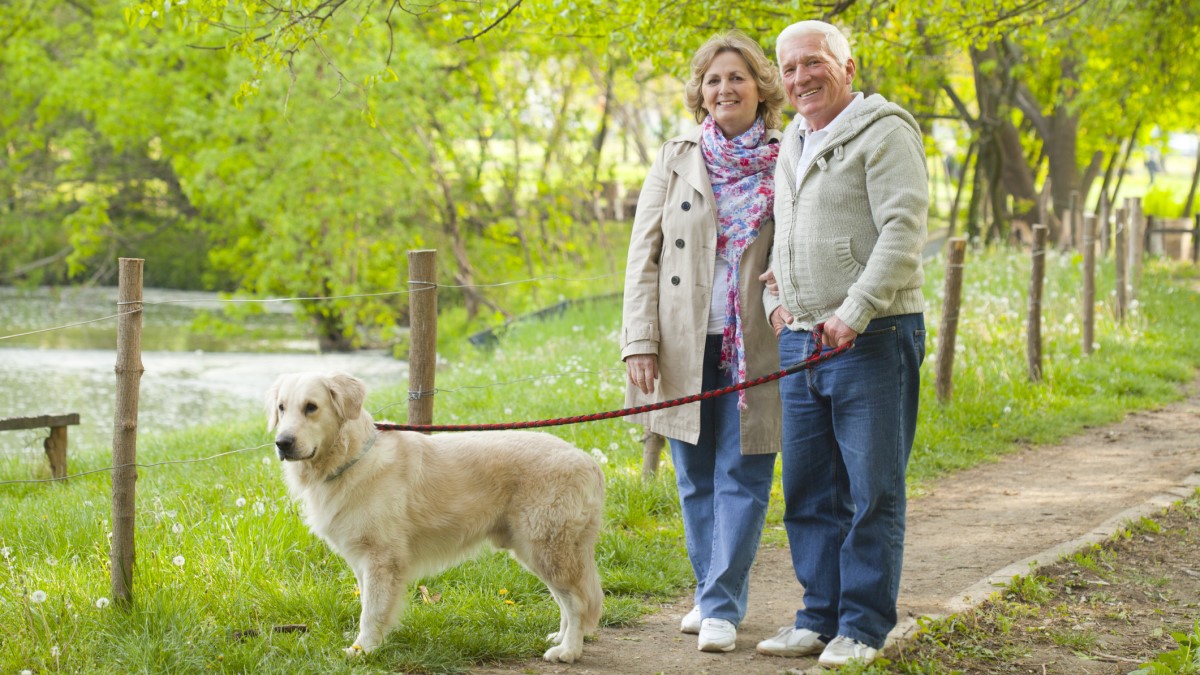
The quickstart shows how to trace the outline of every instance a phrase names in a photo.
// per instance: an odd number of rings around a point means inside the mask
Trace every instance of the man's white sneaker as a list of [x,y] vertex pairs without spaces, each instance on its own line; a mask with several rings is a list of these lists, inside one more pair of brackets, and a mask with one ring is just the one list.
[[853,660],[862,665],[867,665],[873,662],[876,658],[878,650],[848,637],[839,635],[832,640],[824,650],[818,660],[819,665],[830,667],[844,665]]
[[681,622],[680,631],[686,634],[698,634],[700,630],[702,621],[701,611],[699,606],[694,606],[683,618]]
[[806,656],[820,653],[826,648],[826,644],[816,632],[806,629],[787,626],[780,629],[775,636],[759,642],[756,648],[757,652],[766,655],[789,657]]
[[699,632],[698,649],[705,652],[729,652],[734,650],[736,645],[736,628],[730,621],[714,618],[703,619]]

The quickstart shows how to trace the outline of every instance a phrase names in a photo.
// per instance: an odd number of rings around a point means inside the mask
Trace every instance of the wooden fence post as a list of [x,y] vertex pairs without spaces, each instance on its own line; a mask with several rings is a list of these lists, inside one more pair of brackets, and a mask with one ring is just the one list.
[[642,478],[647,480],[653,478],[656,474],[660,463],[661,453],[666,443],[665,437],[651,431],[645,427],[642,440],[643,444],[643,451]]
[[1145,243],[1144,239],[1145,229],[1141,198],[1134,197],[1127,199],[1128,209],[1128,221],[1127,225],[1128,239],[1128,259],[1127,270],[1128,300],[1131,305],[1137,299],[1142,269]]
[[436,250],[409,251],[410,328],[408,424],[431,424],[433,419],[437,341],[437,303]]
[[132,605],[133,572],[135,560],[135,518],[136,450],[140,378],[144,370],[141,359],[142,302],[143,259],[120,258],[119,262],[118,323],[113,450],[112,499],[112,533],[110,563],[113,601],[123,608]]
[[1115,218],[1114,239],[1115,292],[1114,303],[1114,316],[1119,323],[1123,322],[1128,298],[1128,289],[1126,268],[1128,261],[1127,247],[1128,241],[1127,223],[1128,219],[1128,211],[1123,207],[1116,210]]
[[938,341],[935,387],[938,403],[947,403],[951,399],[953,387],[952,376],[961,298],[966,239],[961,237],[956,237],[948,240],[948,254],[945,273],[943,299],[943,308]]
[[1034,239],[1032,254],[1032,265],[1028,304],[1027,351],[1028,372],[1030,381],[1039,383],[1042,379],[1041,306],[1045,266],[1045,251],[1048,229],[1045,225],[1035,225],[1033,229]]
[[1082,354],[1089,355],[1093,352],[1095,317],[1095,297],[1096,293],[1095,280],[1095,236],[1096,224],[1094,216],[1088,215],[1083,218],[1083,279]]
[[1200,213],[1194,214],[1194,224],[1191,239],[1191,252],[1192,262],[1195,264],[1200,263]]

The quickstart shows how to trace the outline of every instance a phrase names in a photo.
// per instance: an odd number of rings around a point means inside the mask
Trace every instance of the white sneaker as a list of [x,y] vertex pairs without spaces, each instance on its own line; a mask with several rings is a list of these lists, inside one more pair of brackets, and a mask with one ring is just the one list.
[[702,621],[698,641],[698,650],[706,652],[730,652],[734,650],[736,645],[736,627],[730,622],[726,620],[713,618],[707,618]]
[[848,637],[839,635],[832,640],[824,650],[818,660],[819,665],[828,667],[844,665],[853,660],[864,666],[873,662],[876,658],[878,650]]
[[687,634],[698,634],[701,628],[702,620],[701,610],[699,606],[694,606],[682,619],[680,627],[681,632]]
[[787,626],[781,628],[776,635],[758,643],[756,649],[758,653],[766,655],[786,657],[806,656],[820,653],[826,648],[826,644],[816,632],[806,629]]

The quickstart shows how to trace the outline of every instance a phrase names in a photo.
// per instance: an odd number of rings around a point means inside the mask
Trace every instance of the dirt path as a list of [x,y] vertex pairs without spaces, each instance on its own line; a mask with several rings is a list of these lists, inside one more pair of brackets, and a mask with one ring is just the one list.
[[[1014,575],[1029,572],[1029,563],[1052,564],[1060,554],[1110,535],[1121,523],[1183,494],[1182,487],[1200,485],[1200,389],[1193,385],[1187,399],[1159,410],[1133,414],[1113,425],[1091,429],[1058,445],[1030,448],[930,484],[925,495],[910,500],[904,575],[899,599],[901,622],[892,638],[906,635],[920,615],[946,615],[976,604]],[[695,637],[678,633],[679,618],[690,608],[690,596],[665,607],[636,627],[600,630],[596,640],[587,643],[582,662],[570,666],[531,661],[477,671],[483,673],[724,673],[769,674],[810,669],[816,657],[788,659],[758,656],[753,645],[792,621],[801,595],[785,547],[764,546],[753,569],[749,613],[741,626],[736,651],[719,656],[696,651]]]

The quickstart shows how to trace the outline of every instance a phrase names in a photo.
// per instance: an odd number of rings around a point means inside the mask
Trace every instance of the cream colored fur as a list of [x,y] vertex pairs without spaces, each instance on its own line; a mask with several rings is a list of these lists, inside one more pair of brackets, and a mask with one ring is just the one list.
[[351,655],[376,649],[401,615],[409,581],[440,571],[475,553],[486,542],[505,549],[546,584],[561,609],[559,630],[547,637],[555,644],[543,654],[547,661],[575,662],[582,654],[583,636],[597,627],[602,609],[603,595],[593,553],[602,520],[604,481],[601,469],[590,456],[553,435],[518,431],[429,434],[376,430],[371,415],[361,408],[367,391],[362,382],[346,374],[299,373],[280,376],[267,395],[268,427],[273,430],[288,490],[301,504],[307,525],[347,561],[356,576],[361,595],[360,633],[347,653]]

